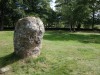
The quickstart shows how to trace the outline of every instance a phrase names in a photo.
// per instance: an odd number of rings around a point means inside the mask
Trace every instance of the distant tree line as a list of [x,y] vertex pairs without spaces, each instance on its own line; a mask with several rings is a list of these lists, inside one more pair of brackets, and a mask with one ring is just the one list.
[[60,16],[61,20],[61,23],[62,21],[65,25],[63,26],[68,27],[69,25],[70,29],[70,30],[74,30],[75,32],[75,28],[80,29],[83,25],[84,28],[88,28],[91,27],[91,29],[94,29],[94,25],[96,24],[100,24],[100,0],[56,0],[57,6],[56,4],[57,10],[57,12],[61,14],[61,18]]
[[49,4],[50,0],[0,0],[0,30],[3,30],[5,26],[6,27],[14,27],[17,20],[23,17],[30,16],[34,16],[39,17],[44,21],[44,25],[45,23],[46,25],[49,20],[49,18],[52,13],[53,12],[54,12],[50,7],[50,2]]
[[79,29],[82,28],[86,29],[87,28],[91,29],[95,29],[95,25],[98,25],[100,28],[100,0],[56,0],[56,7],[55,5],[56,10],[51,9],[50,4],[50,2],[53,0],[0,0],[0,30],[3,30],[6,26],[6,28],[15,27],[15,22],[16,24],[17,20],[23,17],[29,16],[33,16],[40,17],[43,21],[46,29],[47,28],[68,28],[72,31],[75,31],[75,29]]

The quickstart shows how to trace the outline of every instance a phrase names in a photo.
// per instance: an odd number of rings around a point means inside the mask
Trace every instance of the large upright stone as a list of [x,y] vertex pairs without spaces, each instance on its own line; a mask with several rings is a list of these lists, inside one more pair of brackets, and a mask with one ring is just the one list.
[[41,44],[44,32],[44,27],[43,23],[39,18],[33,17],[26,17],[21,19],[17,22],[17,23],[15,27],[14,38],[14,53],[19,56],[23,58],[28,56],[32,56],[35,57],[39,55],[40,53]]

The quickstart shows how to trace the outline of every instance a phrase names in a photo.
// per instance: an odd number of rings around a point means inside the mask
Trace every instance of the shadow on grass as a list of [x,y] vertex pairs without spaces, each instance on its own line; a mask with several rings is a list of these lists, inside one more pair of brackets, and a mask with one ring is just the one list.
[[60,31],[57,32],[53,31],[51,32],[52,31],[48,32],[44,35],[44,39],[46,40],[57,41],[69,41],[69,40],[82,42],[83,43],[93,43],[100,44],[100,35],[95,35],[95,33],[93,34],[77,34],[65,32],[58,32]]
[[17,56],[13,53],[10,54],[3,57],[0,57],[0,68],[1,68],[14,63],[15,62],[16,62],[21,59],[21,58]]

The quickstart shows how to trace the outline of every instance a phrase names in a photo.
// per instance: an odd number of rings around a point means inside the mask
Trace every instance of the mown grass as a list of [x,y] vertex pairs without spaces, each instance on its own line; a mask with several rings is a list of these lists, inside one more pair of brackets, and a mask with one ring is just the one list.
[[12,66],[12,70],[4,74],[7,75],[100,75],[100,33],[93,33],[79,32],[73,33],[62,31],[47,31],[44,36],[43,43],[43,47],[41,51],[41,55],[36,59],[29,58],[23,59],[25,60],[20,59],[14,55],[12,54],[14,50],[13,49],[13,31],[4,31],[0,32],[0,67],[3,67],[7,65],[11,65]]

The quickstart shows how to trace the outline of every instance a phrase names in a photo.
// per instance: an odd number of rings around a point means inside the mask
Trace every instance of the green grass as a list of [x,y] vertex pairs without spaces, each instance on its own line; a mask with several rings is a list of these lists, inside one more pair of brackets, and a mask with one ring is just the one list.
[[13,49],[13,32],[11,31],[4,31],[0,32],[0,67],[3,67],[7,65],[11,65],[12,66],[12,70],[4,74],[7,75],[100,75],[100,33],[93,33],[79,32],[73,33],[62,31],[47,31],[44,36],[43,43],[43,47],[41,51],[41,54],[37,59],[27,58],[23,60],[18,58],[12,54],[14,50]]

